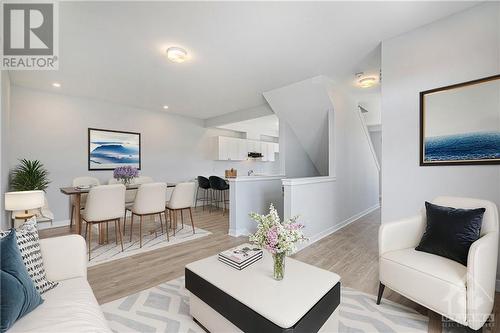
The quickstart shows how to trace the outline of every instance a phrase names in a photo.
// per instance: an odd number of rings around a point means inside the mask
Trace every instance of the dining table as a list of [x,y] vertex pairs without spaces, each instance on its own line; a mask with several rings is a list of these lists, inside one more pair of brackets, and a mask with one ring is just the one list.
[[[73,202],[75,207],[80,207],[81,203],[81,195],[89,193],[91,187],[82,188],[71,186],[67,187],[61,187],[60,190],[63,194],[67,195],[74,200]],[[81,234],[81,216],[80,209],[76,209],[75,216],[74,216],[76,221],[75,226],[76,226],[75,231],[76,234]],[[126,190],[136,190],[139,188],[140,184],[126,184]],[[168,188],[172,188],[176,186],[176,183],[166,183]],[[99,243],[103,243],[103,238],[99,237]],[[102,237],[103,232],[99,232]]]

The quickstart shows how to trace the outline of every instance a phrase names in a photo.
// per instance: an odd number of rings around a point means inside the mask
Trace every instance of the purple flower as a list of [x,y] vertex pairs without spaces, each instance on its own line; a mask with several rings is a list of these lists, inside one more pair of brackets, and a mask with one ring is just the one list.
[[133,178],[138,177],[139,174],[138,169],[130,166],[123,166],[121,167],[117,167],[113,172],[113,177],[116,179],[129,179]]
[[298,223],[290,223],[292,224],[288,224],[287,227],[291,230],[299,230],[303,228],[304,226],[302,224]]
[[278,243],[278,232],[276,226],[274,226],[270,228],[267,233],[267,243],[271,248],[275,248]]
[[272,247],[268,245],[265,245],[266,250],[267,250],[272,254],[276,254],[277,250],[277,249]]

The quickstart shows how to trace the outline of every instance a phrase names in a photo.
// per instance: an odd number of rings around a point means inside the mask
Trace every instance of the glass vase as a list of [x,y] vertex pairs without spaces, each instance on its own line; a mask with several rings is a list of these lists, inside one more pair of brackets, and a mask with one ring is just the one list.
[[284,278],[285,268],[285,261],[286,255],[283,253],[276,253],[278,254],[273,254],[274,267],[274,271],[273,276],[275,280],[279,281],[283,279]]

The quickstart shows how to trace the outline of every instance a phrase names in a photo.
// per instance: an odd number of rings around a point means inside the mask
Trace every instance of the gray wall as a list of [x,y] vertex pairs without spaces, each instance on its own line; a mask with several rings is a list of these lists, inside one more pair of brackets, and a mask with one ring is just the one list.
[[141,132],[142,148],[142,167],[141,174],[150,176],[159,181],[176,182],[194,179],[197,175],[223,175],[225,169],[233,167],[245,175],[248,169],[253,169],[257,172],[272,172],[279,169],[279,162],[260,162],[256,161],[234,162],[212,161],[212,137],[217,135],[236,136],[236,132],[205,128],[202,120],[173,115],[160,111],[151,111],[87,99],[47,93],[17,86],[11,86],[11,115],[9,145],[10,145],[9,166],[14,166],[19,158],[40,159],[49,171],[52,182],[47,192],[50,207],[55,214],[55,221],[67,220],[69,215],[69,199],[59,191],[59,187],[71,185],[72,179],[77,176],[92,175],[105,182],[112,176],[112,171],[98,171],[88,172],[87,167],[87,127]]
[[[10,79],[7,71],[1,71],[1,106],[0,129],[0,172],[0,192],[3,193],[7,191],[9,174],[8,161],[9,146],[7,140],[9,131],[10,111]],[[9,227],[8,218],[9,214],[4,211],[4,196],[2,195],[0,199],[0,228],[5,229]]]
[[[378,130],[376,131],[370,131],[370,138],[372,142],[373,147],[375,151],[375,153],[381,170],[383,168],[382,163],[382,131]],[[379,175],[379,197],[381,197],[382,193],[382,173],[380,170]]]
[[382,71],[383,75],[382,94],[382,166],[382,218],[383,222],[414,214],[423,207],[424,200],[430,200],[437,195],[448,195],[474,197],[488,199],[500,206],[500,165],[480,166],[419,166],[419,92],[426,90],[497,74],[500,72],[500,3],[486,3],[384,42],[382,46]]
[[319,173],[312,161],[293,131],[288,124],[284,120],[280,120],[280,158],[282,159],[283,167],[286,176],[291,178],[304,177],[310,177],[319,176]]
[[369,132],[373,147],[375,151],[376,156],[380,166],[382,167],[381,163],[382,161],[382,132],[379,130],[375,131],[371,131]]
[[500,3],[487,3],[400,36],[382,43],[382,70],[383,74],[382,97],[383,151],[382,158],[383,202],[382,215],[383,221],[393,220],[415,212],[422,207],[424,200],[429,200],[438,195],[453,195],[468,196],[489,199],[500,205],[500,166],[445,166],[419,167],[419,92],[421,91],[498,74],[500,70],[499,38],[500,30]]

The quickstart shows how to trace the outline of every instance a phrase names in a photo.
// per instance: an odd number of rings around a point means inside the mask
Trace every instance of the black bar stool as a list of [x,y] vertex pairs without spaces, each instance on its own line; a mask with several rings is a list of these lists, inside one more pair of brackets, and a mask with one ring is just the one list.
[[216,207],[219,207],[219,203],[222,203],[223,207],[223,215],[224,215],[226,208],[227,203],[229,202],[229,198],[227,198],[227,192],[229,189],[229,185],[223,178],[216,176],[210,176],[209,178],[210,188],[212,189],[212,193],[213,201]]
[[[205,177],[201,176],[198,176],[197,179],[198,183],[198,187],[196,193],[196,197],[195,208],[197,207],[197,203],[198,201],[202,201],[203,205],[203,210],[205,209],[205,205],[211,201],[210,188],[211,190],[209,179]],[[201,198],[198,197],[198,193],[200,189],[204,191],[203,192]]]

